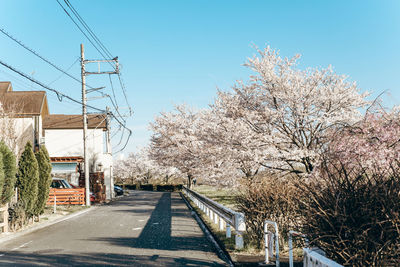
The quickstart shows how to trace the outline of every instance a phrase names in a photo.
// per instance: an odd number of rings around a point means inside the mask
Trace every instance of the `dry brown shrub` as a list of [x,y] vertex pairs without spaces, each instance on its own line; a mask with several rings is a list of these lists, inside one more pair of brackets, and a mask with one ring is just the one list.
[[247,234],[252,244],[260,249],[263,245],[264,221],[269,220],[277,222],[280,234],[280,243],[283,244],[287,237],[288,231],[295,229],[299,226],[299,222],[297,218],[297,198],[299,194],[298,189],[292,182],[294,177],[279,178],[273,174],[261,177],[257,177],[251,181],[247,181],[242,184],[240,188],[240,192],[236,197],[236,204],[239,211],[244,213],[246,218]]
[[323,162],[319,176],[306,183],[299,183],[303,197],[298,206],[304,222],[303,232],[309,237],[311,245],[319,247],[325,251],[328,257],[344,265],[355,266],[400,266],[400,166],[393,167],[391,171],[386,173],[361,170],[354,171],[339,162],[330,160]]

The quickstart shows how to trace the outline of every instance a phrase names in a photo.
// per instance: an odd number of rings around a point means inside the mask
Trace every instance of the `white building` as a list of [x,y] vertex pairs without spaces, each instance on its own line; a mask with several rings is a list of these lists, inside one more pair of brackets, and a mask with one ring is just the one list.
[[42,124],[44,116],[50,115],[45,91],[14,91],[10,82],[0,82],[0,111],[1,115],[0,122],[0,133],[1,137],[14,152],[17,156],[21,154],[27,142],[31,142],[36,151],[43,139]]
[[[52,160],[53,170],[53,174],[69,174],[69,180],[76,185],[79,177],[78,168],[85,169],[79,165],[83,160],[83,119],[82,115],[72,115],[54,114],[43,117],[43,133],[46,147]],[[88,119],[87,146],[89,161],[89,168],[91,173],[98,172],[104,172],[104,181],[106,188],[106,199],[112,199],[114,191],[113,189],[112,168],[112,156],[108,136],[107,118],[105,114],[89,114]]]
[[[82,115],[50,115],[45,91],[13,91],[11,82],[0,82],[0,139],[4,140],[17,156],[21,154],[27,142],[31,142],[35,151],[38,150],[40,145],[45,144],[51,158],[53,167],[52,171],[53,175],[62,175],[67,178],[73,183],[78,185],[79,173],[82,168],[83,156],[83,119]],[[106,199],[112,199],[114,192],[113,188],[112,157],[109,138],[109,129],[107,125],[107,118],[105,114],[92,114],[88,116],[88,123],[87,142],[90,166],[90,172],[104,172],[104,182],[106,186]]]

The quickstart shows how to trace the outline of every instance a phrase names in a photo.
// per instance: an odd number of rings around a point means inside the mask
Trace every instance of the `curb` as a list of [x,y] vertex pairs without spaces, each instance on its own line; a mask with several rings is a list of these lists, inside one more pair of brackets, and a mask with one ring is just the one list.
[[181,196],[185,203],[191,211],[192,216],[193,216],[206,236],[209,240],[214,246],[217,252],[221,259],[225,261],[231,267],[235,266],[231,259],[229,255],[219,244],[215,239],[214,235],[213,235],[203,221],[198,215],[181,191],[179,193]]
[[27,229],[15,233],[13,232],[6,233],[4,236],[0,236],[0,243],[3,243],[30,233],[47,227],[58,223],[75,217],[96,209],[98,207],[91,207],[65,216],[54,220],[55,221],[50,221],[42,223]]

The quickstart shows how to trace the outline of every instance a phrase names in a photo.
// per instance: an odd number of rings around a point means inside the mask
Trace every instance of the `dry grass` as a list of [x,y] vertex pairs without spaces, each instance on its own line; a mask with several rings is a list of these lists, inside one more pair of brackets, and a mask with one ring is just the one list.
[[193,188],[193,190],[219,203],[231,209],[235,210],[236,208],[235,197],[237,193],[237,191],[236,190],[224,187],[218,187],[206,185],[198,185]]

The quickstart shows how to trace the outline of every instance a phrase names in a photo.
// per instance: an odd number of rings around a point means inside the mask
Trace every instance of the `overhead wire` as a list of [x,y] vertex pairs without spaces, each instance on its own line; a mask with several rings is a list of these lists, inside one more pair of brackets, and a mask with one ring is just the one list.
[[84,20],[79,14],[69,1],[70,0],[64,0],[64,1],[70,9],[75,15],[81,23],[86,29],[95,41],[110,59],[114,57],[112,55],[109,51],[100,40],[96,35],[90,28]]
[[[50,87],[45,85],[39,81],[28,75],[20,71],[6,63],[0,60],[0,64],[7,68],[23,77],[40,86],[50,91],[54,92],[57,96],[60,102],[63,101],[63,98],[71,100],[71,101],[81,105],[85,105],[82,102],[62,93],[59,91]],[[118,122],[120,126],[129,132],[128,138],[127,139],[123,147],[118,151],[114,153],[117,153],[123,150],[126,146],[129,140],[132,133],[130,129],[126,127],[126,123],[122,123],[112,112],[108,112],[104,110],[92,106],[85,103],[86,107],[87,107],[100,112],[108,114]]]
[[[66,71],[69,71],[80,59],[78,56],[77,59],[70,65],[71,66],[67,68]],[[63,77],[64,74],[62,74],[55,79],[49,83],[47,84],[50,85],[58,80],[62,77]]]
[[[3,29],[0,28],[0,32],[1,32],[19,45],[33,54],[48,64],[53,67],[67,76],[80,83],[81,85],[81,80],[75,77],[67,72],[80,58],[78,57],[77,59],[70,68],[66,71],[56,65],[49,60],[42,56],[37,52],[31,48],[30,48],[19,40]],[[100,91],[95,91],[100,94],[101,94],[102,97],[106,97],[109,98],[112,105],[118,115],[125,121],[119,111],[119,109],[118,105],[111,97],[111,96]],[[85,84],[89,89],[93,89],[95,88],[91,86],[86,83]],[[52,84],[55,81],[51,81],[48,85]]]
[[[20,71],[6,63],[0,60],[0,64],[2,65],[23,77],[40,86],[46,89],[55,93],[60,101],[64,98],[68,99],[72,101],[81,105],[83,105],[83,103],[82,102],[77,100],[54,89],[49,87],[38,81],[32,77]],[[90,108],[101,112],[104,113],[105,111],[101,109],[94,107],[90,105],[85,105]]]
[[[19,45],[32,53],[59,71],[63,73],[74,80],[80,83],[81,83],[81,80],[73,76],[62,69],[47,59],[42,56],[32,49],[27,46],[19,40],[14,37],[9,33],[4,30],[5,29],[0,28],[0,30],[1,32],[12,40],[19,44]],[[89,85],[86,86],[90,87]]]
[[128,101],[126,91],[125,86],[122,80],[122,78],[119,72],[118,74],[118,80],[119,78],[120,85],[122,89],[125,100],[129,110],[129,114],[130,116],[132,115],[132,111]]
[[[81,23],[86,30],[87,30],[89,34],[93,39],[99,46],[103,52],[102,54],[99,50],[90,39],[75,22],[58,0],[57,1],[67,14],[74,22],[75,24],[78,28],[90,42],[101,55],[102,55],[105,60],[113,58],[112,54],[110,52],[100,40],[87,24],[84,20],[79,14],[77,10],[73,7],[69,0],[64,0],[67,6]],[[132,110],[127,97],[126,90],[125,86],[122,80],[121,74],[119,72],[117,73],[120,85],[127,105],[129,109],[129,114],[131,117],[132,113]],[[108,58],[103,55],[103,53],[107,56],[109,57]],[[109,62],[112,67],[114,67],[110,62]],[[114,100],[116,101],[115,97]]]
[[[64,2],[69,9],[70,9],[77,19],[81,24],[87,31],[92,38],[93,38],[94,42],[91,39],[78,24],[60,2],[59,0],[56,0],[57,2],[67,15],[73,22],[81,32],[86,38],[105,60],[109,60],[112,58],[112,54],[109,51],[100,40],[94,33],[72,5],[68,0],[64,0]],[[129,108],[130,114],[132,116],[132,112],[127,97],[125,87],[121,79],[120,73],[118,72],[119,81],[127,104]],[[126,125],[126,120],[123,117],[119,112],[118,104],[113,102],[110,96],[110,99],[116,111],[120,117]],[[123,128],[129,130],[129,135],[127,141],[124,146],[125,149],[127,143],[132,133],[130,129],[129,129],[123,124]],[[121,143],[123,137],[122,133],[121,139],[118,145]],[[96,42],[99,46],[99,48],[93,43]],[[114,68],[110,61],[106,61],[111,65]],[[115,116],[113,117],[121,123]],[[114,98],[114,99],[116,103],[116,98]]]
[[97,47],[93,42],[82,29],[78,24],[72,17],[64,7],[59,1],[60,0],[56,0],[57,2],[61,7],[67,15],[78,28],[81,32],[89,41],[97,51],[101,54],[104,59],[108,59],[107,58]]

